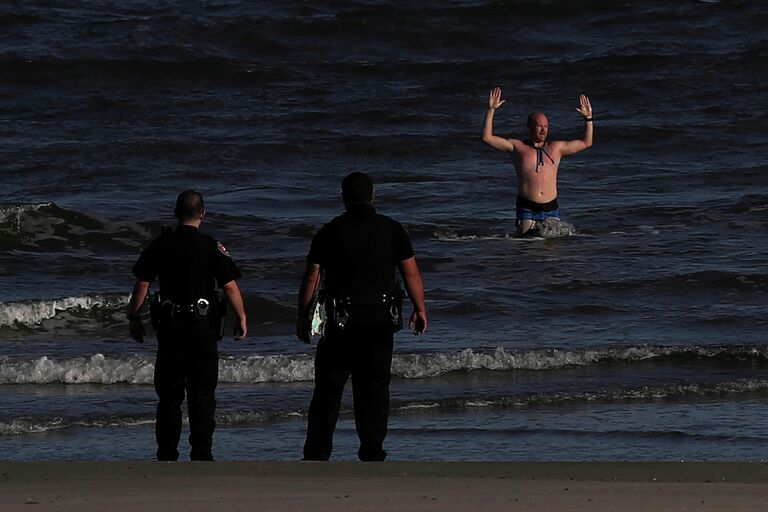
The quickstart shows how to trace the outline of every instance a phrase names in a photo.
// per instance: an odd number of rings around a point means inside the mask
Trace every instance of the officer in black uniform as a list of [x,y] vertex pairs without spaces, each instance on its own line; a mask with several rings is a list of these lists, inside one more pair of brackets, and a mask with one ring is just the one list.
[[317,346],[315,361],[315,386],[309,410],[307,435],[304,447],[304,460],[329,460],[332,449],[332,439],[338,417],[342,395],[347,379],[352,378],[355,423],[360,443],[358,458],[363,461],[383,461],[387,455],[382,446],[387,432],[393,339],[393,334],[402,327],[402,292],[397,282],[398,269],[414,308],[409,324],[415,334],[424,333],[427,323],[423,285],[408,234],[399,222],[376,212],[372,205],[374,193],[372,180],[364,173],[354,172],[345,177],[342,183],[342,196],[347,211],[321,228],[313,239],[307,259],[307,265],[299,291],[297,326],[297,337],[308,343],[310,339],[310,311],[315,291],[324,272],[322,293],[328,317],[324,333]]
[[154,241],[141,254],[132,271],[137,279],[128,307],[131,336],[141,344],[144,340],[144,327],[139,314],[153,280],[159,277],[160,297],[151,304],[153,325],[156,329],[158,343],[154,381],[159,400],[157,407],[156,426],[157,460],[178,460],[178,447],[182,426],[181,404],[187,396],[192,460],[212,460],[212,439],[215,426],[215,393],[218,377],[218,357],[217,342],[221,337],[219,329],[223,320],[224,305],[219,303],[216,290],[218,284],[237,317],[235,340],[241,339],[247,335],[246,317],[241,293],[236,281],[241,273],[222,244],[198,229],[205,214],[203,198],[197,191],[189,190],[178,195],[175,212],[179,224],[174,231],[165,233]]

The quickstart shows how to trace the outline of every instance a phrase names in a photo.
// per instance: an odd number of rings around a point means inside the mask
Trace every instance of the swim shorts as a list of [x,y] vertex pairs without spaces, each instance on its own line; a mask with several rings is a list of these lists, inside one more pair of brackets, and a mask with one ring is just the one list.
[[561,213],[556,198],[549,202],[545,203],[536,203],[517,195],[516,206],[516,222],[519,223],[524,220],[542,221],[548,218],[560,218]]

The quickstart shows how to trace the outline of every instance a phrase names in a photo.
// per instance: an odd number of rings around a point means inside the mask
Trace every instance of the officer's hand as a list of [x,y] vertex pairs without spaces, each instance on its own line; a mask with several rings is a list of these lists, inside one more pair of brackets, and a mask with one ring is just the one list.
[[296,334],[299,339],[305,343],[310,343],[310,328],[311,326],[309,318],[305,315],[301,315],[297,318],[296,327]]
[[247,336],[247,322],[245,318],[239,319],[239,324],[235,325],[234,332],[234,340],[238,341],[241,340]]
[[134,319],[129,321],[129,331],[130,335],[136,342],[140,343],[144,343],[145,330],[144,325],[141,319]]
[[426,331],[428,322],[426,313],[423,311],[414,311],[411,316],[409,323],[409,327],[415,335],[421,335]]

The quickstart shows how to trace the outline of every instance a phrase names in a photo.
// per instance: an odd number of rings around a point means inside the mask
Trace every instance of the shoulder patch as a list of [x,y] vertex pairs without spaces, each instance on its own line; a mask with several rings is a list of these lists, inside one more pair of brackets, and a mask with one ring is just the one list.
[[221,242],[217,241],[217,247],[219,251],[223,254],[228,257],[231,257],[224,245]]

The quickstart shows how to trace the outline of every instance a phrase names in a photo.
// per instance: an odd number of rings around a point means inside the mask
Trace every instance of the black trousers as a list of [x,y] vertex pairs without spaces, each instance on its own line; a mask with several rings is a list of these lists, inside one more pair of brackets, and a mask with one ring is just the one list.
[[212,460],[212,440],[215,427],[215,391],[218,379],[218,357],[216,336],[208,319],[199,319],[192,316],[172,319],[157,332],[158,346],[154,379],[154,385],[158,398],[155,430],[158,460],[179,460],[178,448],[182,427],[182,412],[181,407],[186,395],[187,399],[190,432],[189,439],[191,460]]
[[329,460],[333,445],[333,436],[338,418],[343,391],[348,378],[352,378],[355,426],[360,442],[358,456],[361,461],[383,461],[387,455],[383,448],[383,443],[387,433],[389,406],[389,389],[393,348],[393,333],[389,329],[348,326],[345,331],[322,338],[317,347],[315,362],[315,386],[309,409],[307,435],[304,447],[304,459],[309,460]]

